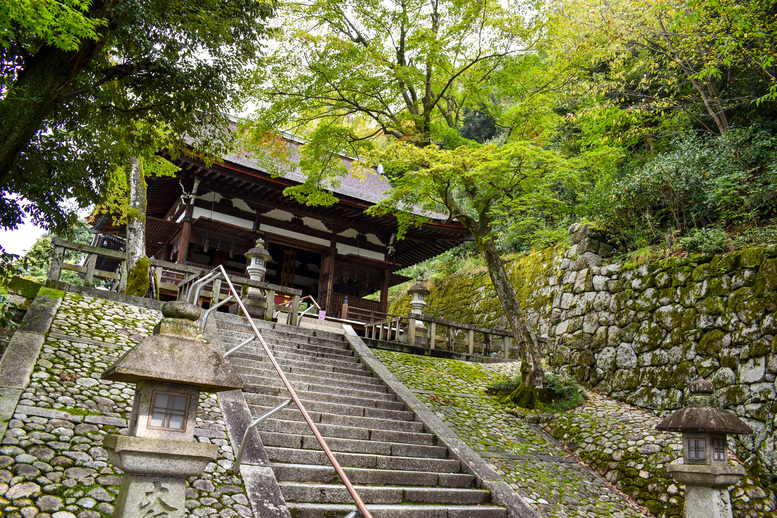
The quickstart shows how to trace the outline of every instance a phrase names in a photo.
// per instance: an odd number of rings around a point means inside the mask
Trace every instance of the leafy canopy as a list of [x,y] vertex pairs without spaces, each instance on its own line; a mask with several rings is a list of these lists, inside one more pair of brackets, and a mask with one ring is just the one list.
[[[8,2],[11,8],[0,15],[0,28],[4,36],[0,111],[5,125],[0,130],[0,189],[4,195],[0,204],[0,225],[14,228],[25,211],[38,223],[50,228],[68,229],[76,215],[61,205],[67,198],[82,206],[102,200],[112,187],[109,172],[123,168],[129,155],[150,157],[164,147],[174,154],[190,147],[207,156],[218,156],[230,146],[228,112],[240,111],[245,98],[246,77],[259,65],[266,22],[275,9],[269,0],[201,0],[194,2],[179,0],[121,0],[86,2],[70,0],[63,2]],[[13,193],[32,202],[24,208]]]

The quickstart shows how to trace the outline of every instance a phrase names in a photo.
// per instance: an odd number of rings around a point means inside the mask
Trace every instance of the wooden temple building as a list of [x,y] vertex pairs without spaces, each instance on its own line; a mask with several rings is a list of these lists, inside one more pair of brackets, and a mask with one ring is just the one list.
[[[470,233],[458,222],[432,218],[421,227],[410,229],[402,240],[397,239],[397,220],[392,216],[366,215],[365,210],[381,200],[390,187],[386,179],[374,170],[362,178],[345,177],[332,191],[339,201],[331,206],[306,206],[283,194],[284,188],[302,183],[302,172],[292,171],[276,177],[260,166],[258,161],[242,154],[232,154],[210,165],[195,157],[182,155],[172,160],[179,169],[175,176],[150,178],[147,188],[147,256],[155,258],[210,269],[221,264],[236,275],[245,277],[246,253],[262,237],[271,256],[265,278],[269,283],[301,289],[304,295],[311,295],[328,315],[338,318],[346,298],[349,309],[349,316],[373,314],[367,321],[384,316],[387,312],[389,287],[408,280],[395,272],[437,255],[464,241]],[[124,229],[111,226],[108,218],[102,217],[92,222],[96,232],[106,236],[96,242],[116,244]],[[379,300],[370,300],[363,297],[380,292]],[[340,156],[349,169],[354,159]],[[299,142],[287,139],[293,149]]]

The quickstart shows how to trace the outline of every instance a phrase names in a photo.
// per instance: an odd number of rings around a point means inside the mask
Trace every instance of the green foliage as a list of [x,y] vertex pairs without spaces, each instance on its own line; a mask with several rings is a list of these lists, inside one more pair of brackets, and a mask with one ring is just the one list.
[[267,20],[274,12],[272,1],[256,0],[148,1],[90,2],[67,0],[63,2],[12,1],[10,14],[0,14],[0,29],[4,35],[0,114],[5,124],[0,129],[0,181],[0,226],[16,227],[25,213],[47,229],[64,229],[76,220],[74,208],[103,200],[116,185],[110,177],[133,156],[143,156],[150,173],[154,173],[154,154],[163,149],[174,155],[191,148],[205,158],[221,155],[232,145],[228,112],[239,112],[246,98],[247,79],[259,62]]
[[519,386],[521,382],[521,376],[516,376],[516,377],[509,379],[496,382],[487,387],[486,390],[487,393],[493,395],[501,395],[508,394],[512,392]]
[[501,399],[508,403],[523,408],[538,410],[545,412],[556,413],[566,412],[579,406],[585,402],[586,398],[585,392],[574,380],[560,377],[550,373],[546,373],[543,388],[525,387],[519,375],[514,379],[496,383],[490,386],[486,391],[492,394],[509,394]]
[[[777,153],[777,139],[763,130],[753,128],[749,130],[733,130],[722,137],[706,137],[691,133],[683,135],[672,141],[666,150],[660,152],[642,166],[625,172],[613,181],[602,182],[601,201],[596,208],[599,219],[630,248],[661,242],[671,247],[680,236],[687,236],[679,242],[698,249],[705,243],[716,250],[727,249],[721,231],[713,228],[756,225],[777,215],[777,167],[773,164]],[[711,228],[703,232],[691,232],[697,228]]]
[[695,228],[691,230],[687,236],[679,239],[679,245],[689,252],[694,253],[721,253],[731,250],[731,242],[725,231],[719,228],[713,227],[707,228]]

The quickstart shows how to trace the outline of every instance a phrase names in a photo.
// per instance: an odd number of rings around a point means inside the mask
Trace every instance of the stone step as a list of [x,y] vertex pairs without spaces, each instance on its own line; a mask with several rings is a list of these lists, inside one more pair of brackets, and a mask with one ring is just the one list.
[[[379,408],[367,408],[343,404],[309,401],[303,400],[303,404],[308,412],[312,415],[330,415],[375,418],[402,421],[412,421],[415,417],[413,412],[408,410],[383,409]],[[287,397],[272,397],[268,396],[267,399],[250,405],[253,415],[261,415],[285,400],[290,399]],[[300,416],[299,410],[294,408],[288,408],[281,411],[283,413],[293,413]],[[284,414],[278,414],[279,417]]]
[[[336,341],[344,339],[342,333],[318,329],[313,329],[276,323],[263,320],[253,319],[254,323],[262,334],[272,332],[294,336],[314,337]],[[253,334],[253,332],[245,317],[219,312],[216,315],[218,326],[220,331],[231,330]]]
[[[447,507],[432,505],[412,505],[408,504],[394,505],[373,504],[367,506],[373,518],[507,518],[507,510],[501,507],[481,505],[475,506],[453,506]],[[292,516],[296,518],[343,518],[356,509],[354,504],[315,504],[291,502],[287,504]]]
[[[347,377],[347,379],[340,375],[323,376],[319,373],[313,374],[303,374],[291,373],[283,371],[287,378],[296,386],[297,383],[302,384],[326,385],[334,387],[347,386],[356,390],[386,392],[389,389],[376,378],[368,377]],[[277,372],[272,366],[267,365],[267,369],[261,371],[257,369],[243,368],[239,366],[234,366],[234,369],[245,382],[254,383],[264,383],[264,380],[279,380]]]
[[[467,488],[474,486],[475,477],[469,474],[403,470],[396,470],[361,468],[347,468],[343,468],[350,481],[354,484],[369,485],[405,485],[411,480],[414,486],[435,487],[433,486]],[[339,480],[335,470],[331,465],[309,465],[278,463],[273,463],[272,467],[277,480],[292,482],[330,483]]]
[[[467,488],[450,488],[399,486],[383,486],[353,485],[357,492],[365,504],[425,504],[478,505],[490,502],[490,493],[484,490]],[[290,482],[279,482],[282,493],[287,503],[292,502],[321,503],[350,503],[354,501],[344,485]]]
[[[316,338],[300,337],[296,341],[293,337],[285,338],[281,338],[275,333],[262,333],[265,342],[268,346],[288,349],[299,349],[320,350],[323,352],[329,352],[333,354],[341,354],[347,356],[352,356],[353,352],[347,342],[327,340],[320,341]],[[225,331],[221,337],[221,341],[229,345],[230,348],[251,338],[255,341],[250,343],[258,345],[262,342],[252,333],[243,333],[235,331]]]
[[[371,408],[379,408],[393,410],[405,410],[404,402],[379,399],[354,397],[346,395],[339,395],[326,393],[306,391],[300,391],[298,395],[306,409],[310,408],[307,403],[309,401],[333,403]],[[248,392],[244,393],[249,406],[254,404],[265,405],[264,398],[278,398],[278,404],[289,397],[285,389],[275,394],[259,394]]]
[[[279,350],[280,351],[273,351],[273,355],[280,364],[300,365],[306,368],[327,371],[342,371],[346,373],[353,373],[366,372],[366,368],[357,359],[352,357],[346,360],[341,360],[313,354],[308,355],[295,352]],[[228,357],[232,364],[240,364],[241,360],[246,361],[253,361],[268,362],[269,360],[263,349],[253,350],[247,346],[235,352]]]
[[[325,423],[316,423],[317,428],[326,439],[333,438],[341,438],[361,440],[373,440],[380,441],[432,445],[436,443],[434,434],[413,431],[367,428]],[[305,435],[312,434],[307,423],[303,421],[290,421],[270,418],[261,423],[258,428],[262,431]],[[411,423],[411,425],[420,425],[421,423]]]
[[[360,398],[373,398],[386,401],[395,401],[395,395],[386,392],[387,388],[380,386],[374,386],[370,389],[356,388],[352,388],[346,383],[335,384],[333,380],[327,384],[316,384],[302,383],[298,381],[289,379],[294,390],[300,393],[305,392],[326,393],[340,396],[345,395]],[[259,394],[280,395],[285,395],[288,391],[277,374],[275,378],[269,377],[265,377],[247,376],[242,378],[245,384],[244,390]]]
[[[334,414],[308,411],[308,413],[314,423],[361,427],[372,429],[420,432],[424,431],[424,424],[418,421],[414,421],[412,412],[408,412],[399,419]],[[293,405],[273,415],[273,417],[280,420],[295,421],[304,422],[301,412]],[[270,410],[270,407],[266,407],[262,413]]]
[[[351,366],[358,363],[358,359],[352,355],[339,354],[328,352],[330,350],[310,350],[298,348],[275,347],[271,347],[271,351],[276,358],[282,357],[299,360],[312,359],[319,361],[324,360],[345,366]],[[261,358],[267,356],[265,351],[258,342],[254,342],[245,346],[231,354],[230,357],[247,357],[255,356]],[[232,345],[225,346],[231,350]]]
[[[334,455],[342,467],[350,467],[386,470],[414,471],[444,473],[451,474],[459,473],[461,469],[461,463],[458,459],[402,456],[390,456],[366,453],[339,452]],[[322,450],[306,450],[282,447],[266,446],[265,450],[271,462],[275,463],[329,466],[328,458]]]
[[[401,443],[397,442],[374,440],[362,440],[333,437],[324,437],[330,449],[334,452],[357,453],[366,453],[380,455],[393,455],[405,457],[442,458],[447,457],[447,448],[443,446],[437,446],[425,444]],[[312,434],[298,434],[279,432],[260,431],[260,436],[264,445],[287,448],[296,448],[317,450],[322,448]]]
[[[367,370],[360,370],[353,374],[316,369],[304,366],[303,364],[284,362],[282,369],[287,376],[293,376],[303,381],[307,379],[317,380],[322,379],[335,379],[358,384],[383,385],[381,380],[375,377]],[[244,360],[237,362],[230,361],[233,368],[241,375],[256,375],[264,377],[270,377],[277,376],[276,370],[268,360],[264,361]]]

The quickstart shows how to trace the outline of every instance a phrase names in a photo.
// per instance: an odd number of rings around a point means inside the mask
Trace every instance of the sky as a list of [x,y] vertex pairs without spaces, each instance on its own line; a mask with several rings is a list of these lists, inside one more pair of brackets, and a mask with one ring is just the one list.
[[35,242],[45,231],[26,220],[21,226],[15,230],[10,230],[0,229],[0,244],[6,252],[23,255],[32,247]]

